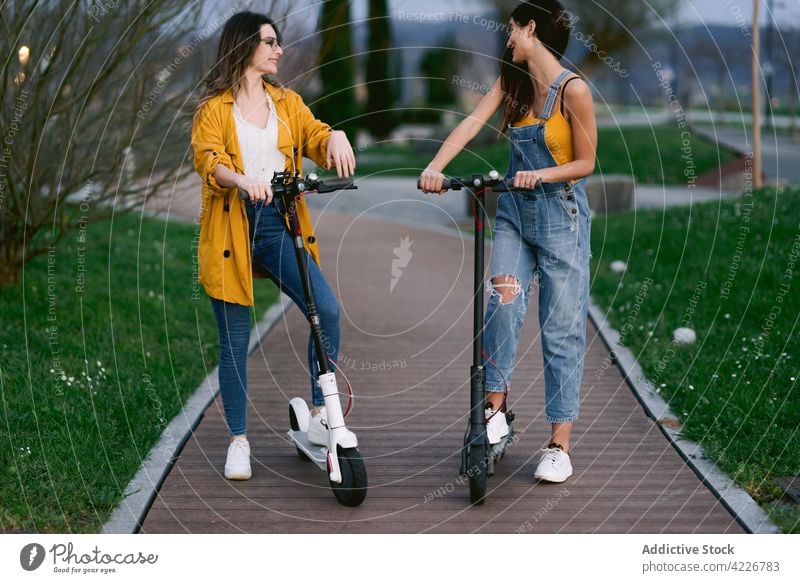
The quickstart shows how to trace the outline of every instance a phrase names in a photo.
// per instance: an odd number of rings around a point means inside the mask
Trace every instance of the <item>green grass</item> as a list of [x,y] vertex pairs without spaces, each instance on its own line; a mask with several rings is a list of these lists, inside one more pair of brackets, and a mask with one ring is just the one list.
[[[0,453],[0,531],[16,531],[96,533],[121,499],[121,493],[169,422],[207,374],[216,366],[218,339],[210,302],[201,287],[193,287],[195,227],[129,215],[88,225],[83,243],[77,230],[56,246],[53,254],[27,263],[22,284],[0,291],[2,361],[0,365]],[[274,285],[262,279],[256,283],[257,316],[278,298]]]
[[[596,172],[604,174],[621,174],[635,176],[638,182],[650,184],[685,185],[687,181],[686,170],[698,176],[732,160],[732,154],[699,137],[693,136],[685,150],[681,130],[674,126],[654,126],[629,128],[602,128],[598,130],[598,150]],[[433,157],[435,152],[424,153],[416,152],[410,147],[387,143],[374,145],[365,151],[369,154],[364,162],[359,161],[357,171],[361,177],[372,174],[385,175],[417,176]],[[495,169],[502,173],[508,168],[509,146],[505,138],[465,150],[447,167],[446,174],[450,176],[466,176]],[[683,156],[688,153],[688,161]]]
[[[682,434],[703,445],[705,451],[761,504],[785,532],[800,533],[800,506],[789,501],[772,482],[773,477],[800,476],[800,336],[797,331],[800,308],[800,189],[761,190],[734,201],[594,218],[592,237],[592,295],[638,359],[646,374],[682,422]],[[673,344],[672,330],[685,325],[697,331],[697,343],[689,345]],[[610,263],[616,259],[628,263],[624,275],[611,272]],[[586,378],[591,381],[593,372],[587,369]]]

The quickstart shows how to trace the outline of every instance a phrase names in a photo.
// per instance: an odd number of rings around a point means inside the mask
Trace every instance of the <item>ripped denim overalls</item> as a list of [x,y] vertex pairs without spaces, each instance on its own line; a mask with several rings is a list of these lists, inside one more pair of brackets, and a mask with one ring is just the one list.
[[[487,391],[504,391],[506,383],[510,386],[517,353],[520,330],[526,314],[535,276],[538,276],[539,302],[539,318],[544,365],[546,421],[550,423],[573,422],[578,416],[580,386],[583,374],[589,283],[589,249],[590,215],[584,184],[584,180],[568,183],[540,183],[535,190],[503,193],[499,197],[491,260],[491,278],[510,275],[515,280],[513,301],[502,303],[500,294],[487,282],[491,292],[485,319],[485,349],[491,360],[485,359]],[[572,74],[566,69],[551,86],[540,123],[507,129],[511,145],[511,158],[506,177],[510,184],[517,171],[542,169],[558,165],[545,142],[545,122],[552,114],[561,85]]]

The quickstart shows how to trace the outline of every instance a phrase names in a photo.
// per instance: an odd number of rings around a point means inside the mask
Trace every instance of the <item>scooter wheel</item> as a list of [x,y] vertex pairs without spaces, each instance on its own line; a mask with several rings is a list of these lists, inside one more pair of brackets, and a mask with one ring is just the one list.
[[[294,409],[290,404],[289,408],[290,426],[293,431],[299,431],[299,425]],[[311,461],[309,457],[298,447],[295,447],[299,458],[303,461]]]
[[329,482],[335,497],[340,504],[350,507],[357,507],[365,500],[367,492],[367,475],[362,456],[357,448],[345,448],[337,447],[337,455],[342,477],[342,483]]
[[471,504],[480,505],[484,503],[487,486],[488,464],[486,445],[473,445],[469,446],[469,466],[467,471],[469,484],[470,498]]

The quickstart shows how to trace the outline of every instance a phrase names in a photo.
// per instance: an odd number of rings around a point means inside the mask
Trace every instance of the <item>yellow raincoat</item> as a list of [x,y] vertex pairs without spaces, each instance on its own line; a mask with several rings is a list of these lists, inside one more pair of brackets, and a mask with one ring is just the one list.
[[[234,95],[231,89],[213,98],[204,105],[192,126],[192,143],[195,167],[202,180],[202,196],[200,220],[200,238],[198,247],[199,279],[209,296],[229,302],[249,306],[253,306],[252,265],[250,252],[249,225],[244,201],[238,199],[238,188],[222,188],[213,177],[216,166],[222,164],[240,174],[244,174],[243,161],[238,141],[233,113]],[[326,162],[328,140],[332,131],[330,126],[316,119],[297,93],[288,89],[276,87],[264,81],[265,88],[272,97],[279,121],[278,136],[278,149],[286,155],[286,171],[302,171],[302,160],[304,156],[323,167]],[[318,247],[305,201],[301,199],[297,207],[306,249],[319,265]]]

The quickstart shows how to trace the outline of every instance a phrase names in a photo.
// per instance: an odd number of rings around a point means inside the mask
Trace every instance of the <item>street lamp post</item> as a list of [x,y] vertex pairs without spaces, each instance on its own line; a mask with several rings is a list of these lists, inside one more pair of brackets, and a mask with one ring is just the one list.
[[765,112],[766,116],[765,124],[767,128],[771,127],[773,123],[772,90],[775,67],[773,63],[774,58],[773,43],[774,19],[773,15],[774,5],[774,0],[767,0],[767,21],[765,51],[765,61],[763,69],[765,79],[766,99],[766,108]]
[[774,50],[774,38],[776,30],[779,34],[778,20],[774,16],[774,10],[785,8],[786,4],[781,1],[771,0],[767,0],[768,16],[767,20],[766,61],[764,69],[766,81],[766,96],[767,100],[766,113],[767,117],[766,122],[766,127],[772,127],[774,123],[773,98],[773,84],[776,73],[776,60]]
[[760,63],[760,29],[759,14],[760,0],[754,0],[754,6],[752,48],[753,52],[752,65],[752,103],[753,121],[752,125],[753,131],[753,178],[755,187],[760,188],[762,184],[761,131],[761,86]]

